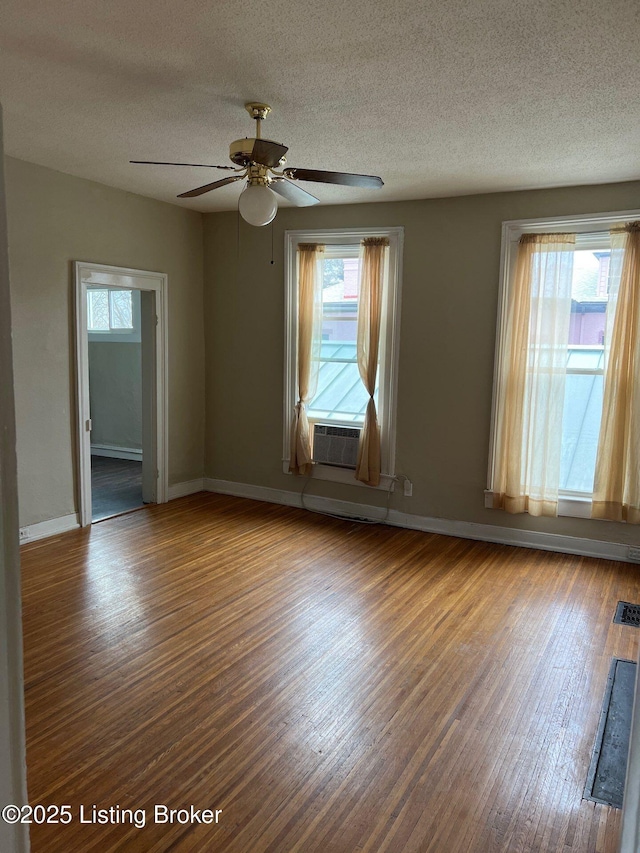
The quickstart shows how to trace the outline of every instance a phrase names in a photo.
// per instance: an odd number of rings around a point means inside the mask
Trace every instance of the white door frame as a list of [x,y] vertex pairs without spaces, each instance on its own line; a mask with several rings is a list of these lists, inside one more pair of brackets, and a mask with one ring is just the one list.
[[88,340],[87,319],[87,287],[99,285],[133,290],[152,291],[155,295],[155,306],[157,319],[155,349],[155,420],[156,454],[158,474],[156,503],[167,502],[168,458],[168,406],[167,402],[168,376],[167,344],[168,334],[166,313],[168,278],[166,274],[85,262],[74,261],[75,296],[77,408],[77,431],[79,470],[79,522],[82,527],[92,524],[91,491],[91,463]]

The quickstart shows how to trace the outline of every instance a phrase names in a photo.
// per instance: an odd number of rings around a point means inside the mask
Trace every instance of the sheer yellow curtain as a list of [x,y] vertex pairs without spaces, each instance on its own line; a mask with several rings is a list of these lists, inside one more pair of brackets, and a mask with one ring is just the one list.
[[507,333],[503,344],[505,349],[501,363],[493,489],[493,506],[514,513],[528,512],[533,515],[556,515],[560,477],[562,422],[571,304],[571,285],[575,239],[574,234],[525,234],[520,239],[515,272],[509,296]]
[[295,407],[291,429],[289,469],[291,473],[309,475],[312,469],[309,427],[306,411],[306,405],[316,392],[321,340],[322,306],[322,262],[325,245],[317,244],[299,244],[297,252],[298,291],[297,371],[298,400]]
[[610,266],[608,314],[605,341],[605,363],[603,413],[596,460],[596,469],[592,510],[592,517],[640,524],[640,222],[635,222],[611,233],[612,252]]
[[369,396],[363,428],[360,438],[355,478],[371,486],[376,486],[380,483],[381,457],[380,432],[374,398],[377,375],[381,333],[384,284],[387,273],[389,240],[385,237],[373,237],[362,240],[360,256],[360,278],[357,329],[357,355],[359,372]]

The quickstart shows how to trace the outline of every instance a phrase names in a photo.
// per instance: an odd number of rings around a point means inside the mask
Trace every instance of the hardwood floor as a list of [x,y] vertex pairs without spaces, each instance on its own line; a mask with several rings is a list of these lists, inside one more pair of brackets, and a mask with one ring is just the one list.
[[[637,658],[639,631],[612,623],[617,600],[640,601],[638,566],[474,542],[380,526],[363,526],[283,507],[214,495],[196,495],[24,546],[22,552],[28,767],[30,803],[70,804],[74,819],[70,825],[32,825],[33,853],[80,851],[278,853],[612,853],[616,850],[620,811],[581,800],[611,657]],[[217,824],[154,824],[154,805],[222,810]],[[79,823],[80,805],[90,818],[91,808],[145,809],[145,825]]]

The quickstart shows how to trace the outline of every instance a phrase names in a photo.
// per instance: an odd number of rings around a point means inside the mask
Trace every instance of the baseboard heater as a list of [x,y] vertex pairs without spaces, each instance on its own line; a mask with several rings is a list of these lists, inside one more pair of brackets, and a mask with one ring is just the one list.
[[345,427],[325,424],[315,424],[313,434],[313,462],[355,470],[357,462],[358,446],[361,432],[360,428]]

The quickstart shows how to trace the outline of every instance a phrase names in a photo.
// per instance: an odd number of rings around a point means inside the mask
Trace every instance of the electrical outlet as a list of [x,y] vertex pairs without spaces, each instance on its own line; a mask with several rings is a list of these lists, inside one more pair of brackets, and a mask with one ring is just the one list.
[[29,539],[29,529],[28,527],[24,527],[19,529],[19,538],[20,542],[23,542]]
[[628,557],[629,561],[634,562],[640,563],[640,547],[630,546],[628,548]]
[[404,496],[408,497],[412,496],[413,488],[412,482],[410,480],[406,479],[404,481]]

